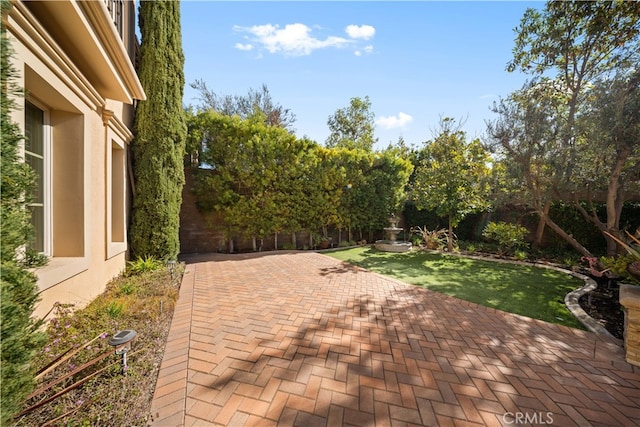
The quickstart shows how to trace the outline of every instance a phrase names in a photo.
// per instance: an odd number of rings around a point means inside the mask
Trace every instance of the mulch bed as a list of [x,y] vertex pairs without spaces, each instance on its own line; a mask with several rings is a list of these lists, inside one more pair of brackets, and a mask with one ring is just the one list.
[[623,338],[624,328],[624,313],[619,302],[619,285],[613,281],[599,281],[597,289],[585,294],[579,299],[579,303],[586,313],[593,318],[615,337],[621,339]]

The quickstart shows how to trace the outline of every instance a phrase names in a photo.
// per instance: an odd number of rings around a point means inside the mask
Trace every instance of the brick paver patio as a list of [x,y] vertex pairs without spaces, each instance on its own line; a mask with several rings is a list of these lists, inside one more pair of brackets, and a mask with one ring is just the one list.
[[152,405],[153,426],[203,425],[386,426],[396,425],[457,426],[548,424],[560,426],[640,426],[640,370],[624,362],[622,350],[617,344],[589,333],[492,310],[410,285],[353,267],[318,253],[273,253],[257,255],[214,255],[193,257],[187,265]]

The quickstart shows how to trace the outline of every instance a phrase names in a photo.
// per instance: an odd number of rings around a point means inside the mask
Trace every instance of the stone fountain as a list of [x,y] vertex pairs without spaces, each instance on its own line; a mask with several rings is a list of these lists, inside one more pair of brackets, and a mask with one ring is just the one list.
[[388,239],[384,240],[377,240],[375,243],[375,248],[379,250],[390,252],[403,252],[410,251],[413,243],[404,241],[397,241],[397,235],[404,229],[397,227],[398,220],[393,213],[389,219],[390,227],[383,228]]

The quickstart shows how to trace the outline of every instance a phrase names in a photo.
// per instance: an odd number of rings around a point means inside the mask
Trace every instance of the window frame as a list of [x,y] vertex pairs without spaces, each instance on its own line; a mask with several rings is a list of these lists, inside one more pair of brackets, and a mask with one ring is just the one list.
[[[26,96],[24,106],[25,126],[24,159],[27,163],[27,156],[36,156],[38,155],[27,150],[26,138],[27,118],[27,104],[30,104],[43,113],[42,133],[43,137],[43,150],[42,159],[43,163],[42,190],[43,226],[42,234],[43,250],[38,252],[49,257],[53,256],[53,240],[52,236],[53,232],[52,185],[52,131],[50,109],[44,104],[33,96]],[[28,203],[27,206],[32,207],[38,203]],[[34,226],[34,234],[39,232]]]

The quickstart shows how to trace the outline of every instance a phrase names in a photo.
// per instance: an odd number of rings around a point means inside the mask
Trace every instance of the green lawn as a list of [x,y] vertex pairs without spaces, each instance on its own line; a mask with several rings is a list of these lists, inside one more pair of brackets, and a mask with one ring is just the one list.
[[567,293],[583,285],[582,281],[567,274],[543,268],[478,260],[440,253],[417,251],[405,253],[394,253],[384,252],[368,247],[361,247],[325,253],[329,256],[405,282],[423,287],[482,305],[533,318],[577,328],[584,329],[583,325],[571,314],[564,304],[564,298]]

